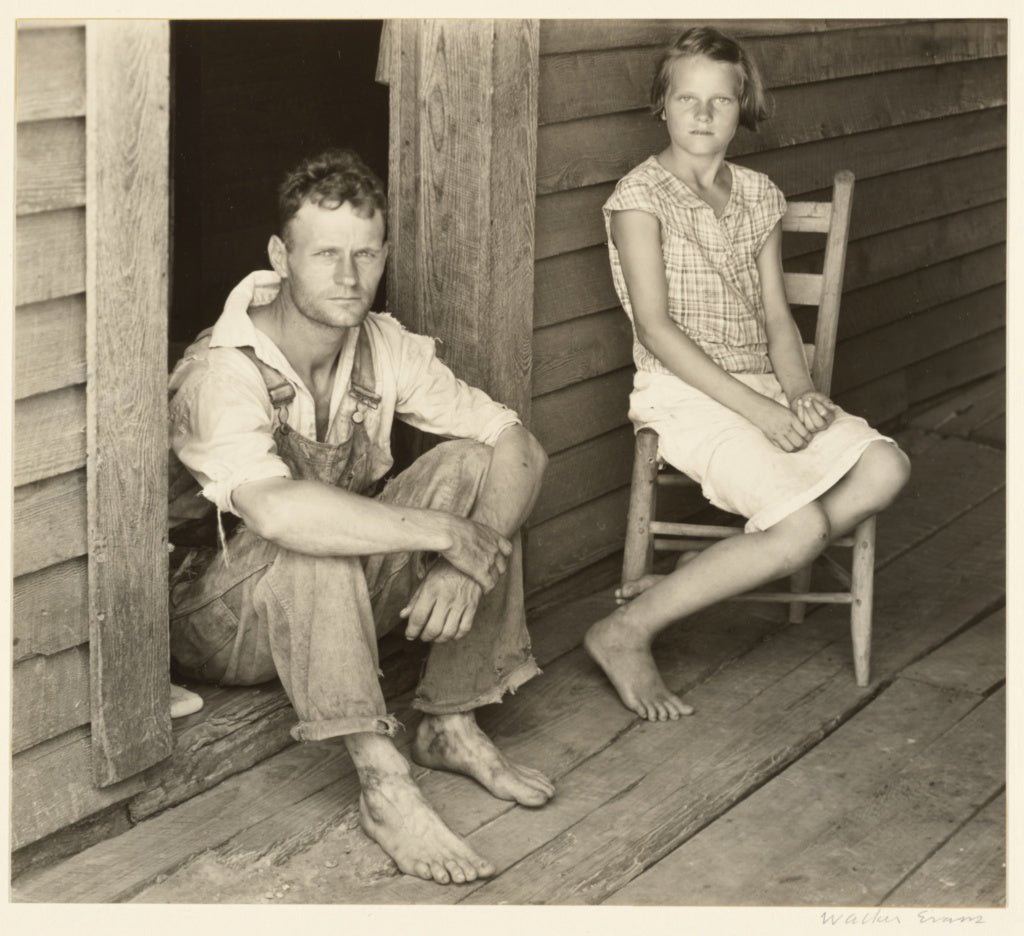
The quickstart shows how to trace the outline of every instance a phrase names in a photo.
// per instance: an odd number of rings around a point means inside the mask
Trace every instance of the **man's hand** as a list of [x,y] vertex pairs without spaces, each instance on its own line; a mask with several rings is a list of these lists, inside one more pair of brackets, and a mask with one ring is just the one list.
[[443,559],[439,559],[427,574],[400,615],[408,621],[405,632],[406,638],[440,643],[460,638],[470,631],[483,590],[478,583]]
[[511,554],[512,544],[508,539],[486,525],[464,518],[452,516],[452,546],[441,554],[453,566],[478,584],[485,594],[492,589],[507,567],[507,557]]

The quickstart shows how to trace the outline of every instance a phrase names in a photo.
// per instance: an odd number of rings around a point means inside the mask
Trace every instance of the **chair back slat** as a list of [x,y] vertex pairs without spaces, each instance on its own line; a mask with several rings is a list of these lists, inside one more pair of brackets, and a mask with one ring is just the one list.
[[816,306],[820,305],[823,289],[823,274],[800,273],[788,272],[783,274],[786,295],[790,305]]
[[794,232],[828,233],[831,219],[831,204],[827,202],[789,202],[787,206],[787,210],[782,220],[783,231]]

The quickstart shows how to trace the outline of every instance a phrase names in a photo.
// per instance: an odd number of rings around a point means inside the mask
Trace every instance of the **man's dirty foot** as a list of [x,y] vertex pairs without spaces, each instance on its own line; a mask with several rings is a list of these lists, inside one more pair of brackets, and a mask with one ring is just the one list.
[[532,768],[510,762],[478,726],[473,712],[448,715],[425,715],[419,726],[412,747],[412,759],[421,766],[464,774],[476,780],[497,798],[514,801],[525,806],[537,807],[546,803],[554,794],[554,786],[544,774]]
[[384,773],[369,769],[360,772],[362,788],[359,804],[361,828],[392,858],[403,873],[442,884],[471,882],[495,874],[494,866],[475,852],[466,841],[449,829],[426,800],[409,773]]
[[681,700],[667,688],[658,671],[648,644],[637,640],[630,635],[627,624],[614,613],[592,625],[584,637],[584,647],[593,660],[604,670],[626,707],[641,717],[651,721],[675,720],[694,711],[692,707]]

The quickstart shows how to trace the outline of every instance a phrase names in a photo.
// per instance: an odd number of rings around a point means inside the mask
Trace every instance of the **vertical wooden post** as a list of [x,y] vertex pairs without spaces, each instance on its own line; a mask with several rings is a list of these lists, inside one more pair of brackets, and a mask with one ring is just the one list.
[[169,27],[166,21],[106,20],[87,23],[87,444],[91,709],[94,779],[100,787],[112,784],[166,757],[171,749],[168,685],[168,627],[166,505],[166,357],[168,317]]
[[529,420],[531,392],[538,56],[537,20],[390,20],[385,31],[378,77],[391,85],[391,155],[389,172],[391,264],[388,286],[390,308],[411,328],[438,338],[443,358],[461,378],[482,388]]

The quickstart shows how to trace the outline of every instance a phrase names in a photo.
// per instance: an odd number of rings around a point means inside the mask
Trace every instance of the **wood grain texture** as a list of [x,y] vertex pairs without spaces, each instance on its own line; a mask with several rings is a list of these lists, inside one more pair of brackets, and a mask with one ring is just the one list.
[[80,294],[21,307],[16,310],[14,329],[14,392],[17,399],[85,382],[86,373],[86,316],[84,295]]
[[40,839],[100,810],[124,801],[144,788],[143,779],[137,776],[103,789],[91,782],[92,754],[88,728],[77,728],[57,738],[45,742],[15,756],[11,767],[11,847],[15,849]]
[[[915,67],[926,61],[933,65],[1006,55],[1007,24],[996,20],[970,21],[922,22],[830,31],[809,31],[782,36],[750,36],[743,44],[761,70],[767,87],[771,89]],[[652,76],[663,47],[675,39],[677,31],[652,47],[632,46],[611,49],[545,55],[540,58],[540,125],[647,107]]]
[[[776,94],[776,115],[755,135],[741,130],[730,149],[734,157],[880,129],[1006,105],[1006,64],[1004,59],[986,59],[940,66],[915,68],[892,73],[825,82],[820,85],[779,89]],[[667,140],[663,129],[642,112],[625,112],[540,127],[538,133],[537,192],[541,194],[616,180],[652,153],[664,148]]]
[[633,383],[633,366],[570,386],[559,391],[536,398],[533,403],[534,419],[533,431],[547,452],[553,454],[628,423],[628,399]]
[[80,470],[23,486],[15,490],[13,508],[13,575],[20,576],[85,554],[87,550],[86,519],[86,479],[84,471]]
[[89,645],[80,645],[48,656],[35,656],[16,664],[13,669],[12,720],[12,751],[17,753],[89,722]]
[[19,125],[17,133],[16,211],[18,215],[78,206],[85,203],[85,118],[65,118]]
[[84,384],[49,392],[16,401],[14,422],[14,485],[22,485],[84,467],[86,459],[86,396]]
[[83,292],[86,279],[86,221],[84,208],[74,208],[22,216],[16,222],[16,272],[15,301],[17,305],[39,302]]
[[169,27],[165,21],[100,21],[88,24],[89,98],[88,354],[89,370],[88,443],[91,456],[88,484],[90,639],[92,663],[92,733],[95,781],[102,786],[116,783],[165,757],[171,749],[168,685],[166,486],[166,368],[168,289],[168,239]]
[[17,578],[13,582],[13,662],[38,654],[52,654],[86,642],[88,638],[88,604],[87,559],[82,556]]
[[538,396],[590,378],[629,366],[632,362],[632,329],[628,319],[621,309],[616,308],[607,311],[581,317],[534,332],[534,348],[533,393]]
[[911,365],[907,371],[908,392],[911,403],[921,403],[951,389],[1004,370],[1007,362],[1006,334],[1004,329],[998,329]]
[[83,116],[85,112],[86,82],[85,31],[81,26],[55,26],[30,30],[19,30],[17,40],[17,118],[19,122],[46,119]]
[[[1004,148],[1006,143],[1006,109],[994,108],[847,136],[810,142],[803,145],[738,156],[734,162],[767,174],[790,198],[805,197],[814,192],[825,191],[837,166],[852,170],[862,188],[868,179],[942,161]],[[601,208],[616,184],[612,181],[542,195],[537,199],[537,258],[541,259],[606,242],[606,236]],[[983,178],[970,184],[986,184]]]

